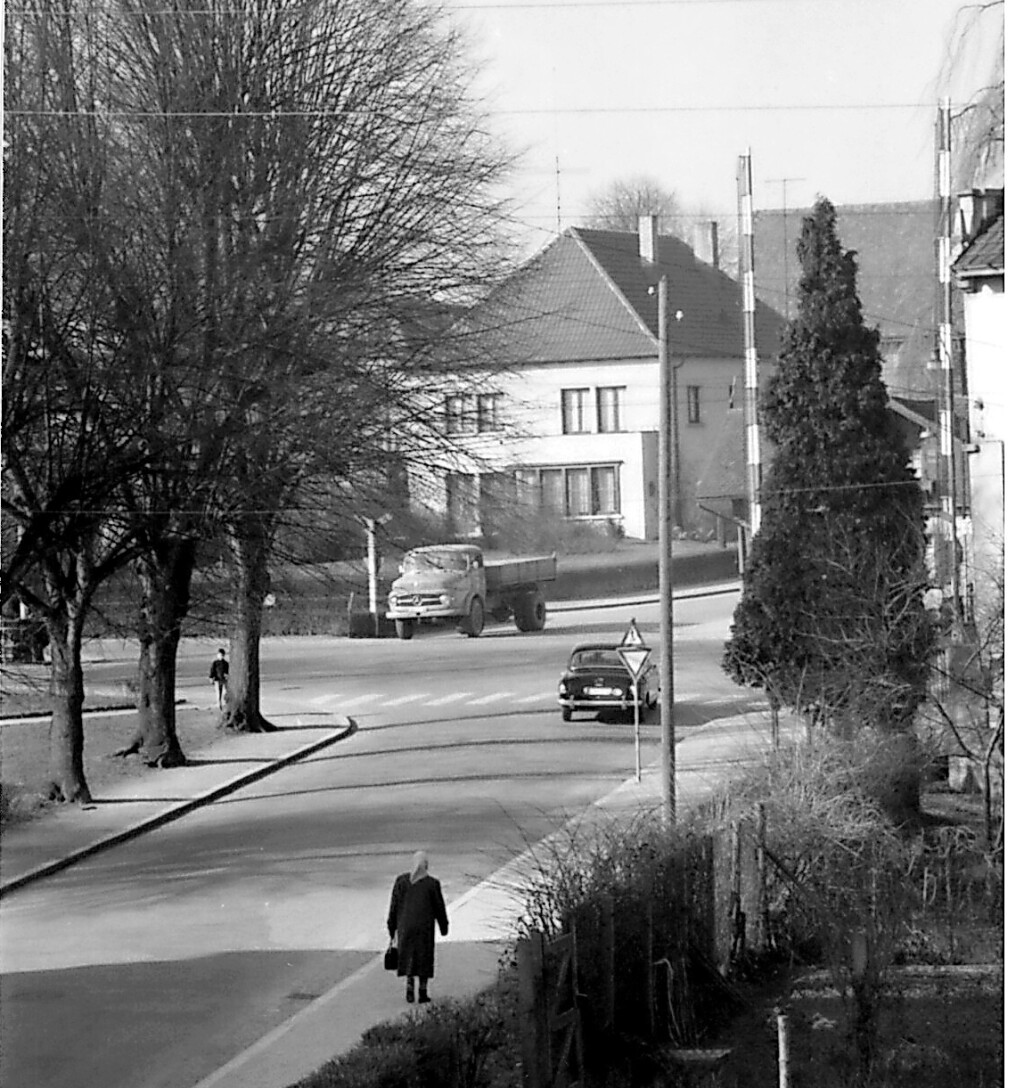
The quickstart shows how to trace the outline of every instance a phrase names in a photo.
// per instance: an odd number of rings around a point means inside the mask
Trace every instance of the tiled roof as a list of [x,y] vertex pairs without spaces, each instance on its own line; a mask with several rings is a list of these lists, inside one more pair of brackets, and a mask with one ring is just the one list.
[[[922,394],[931,388],[933,379],[926,371],[935,343],[936,306],[939,298],[936,265],[936,240],[938,233],[938,205],[936,201],[908,202],[836,206],[837,230],[843,249],[856,251],[858,270],[857,287],[866,324],[878,327],[886,360],[885,380],[892,393]],[[754,226],[755,260],[755,291],[759,298],[783,312],[795,317],[800,270],[796,246],[808,209],[757,211]]]
[[955,274],[965,277],[991,276],[1004,274],[1004,256],[1005,234],[1004,215],[1000,214],[978,232],[954,264]]
[[[741,293],[738,284],[722,272],[697,259],[685,243],[664,234],[659,239],[661,261],[654,265],[641,260],[636,233],[571,228],[526,264],[479,308],[473,319],[501,329],[517,361],[554,362],[625,359],[657,355],[657,282],[663,272],[669,277],[669,335],[672,351],[711,357],[743,357]],[[777,353],[781,318],[762,304],[757,308],[758,349],[765,359]],[[684,315],[678,323],[673,318],[677,310]]]
[[[743,357],[743,340],[742,297],[739,285],[725,273],[696,258],[692,249],[674,236],[662,235],[659,239],[659,259],[657,264],[646,263],[640,258],[638,236],[632,233],[575,228],[570,231],[590,253],[653,336],[657,336],[657,295],[648,289],[657,285],[660,275],[667,274],[669,281],[669,336],[674,352],[715,357]],[[756,329],[759,352],[767,357],[777,353],[782,321],[768,306],[761,303],[758,307]],[[677,311],[682,311],[682,319],[676,323],[674,316]]]

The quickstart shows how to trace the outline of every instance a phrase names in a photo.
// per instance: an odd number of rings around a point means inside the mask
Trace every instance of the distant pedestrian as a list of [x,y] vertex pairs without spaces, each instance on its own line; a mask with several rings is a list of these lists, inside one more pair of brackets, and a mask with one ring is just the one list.
[[223,710],[227,680],[229,672],[229,664],[225,651],[222,647],[218,652],[210,667],[209,675],[211,682],[216,688],[219,708]]
[[449,925],[440,882],[428,874],[428,860],[425,852],[419,851],[414,855],[410,872],[399,875],[394,882],[387,921],[388,935],[394,940],[397,934],[398,962],[397,975],[406,977],[406,1001],[412,1003],[415,998],[415,980],[419,980],[418,1003],[429,1003],[428,980],[434,976],[435,923],[440,930],[441,936],[447,936]]

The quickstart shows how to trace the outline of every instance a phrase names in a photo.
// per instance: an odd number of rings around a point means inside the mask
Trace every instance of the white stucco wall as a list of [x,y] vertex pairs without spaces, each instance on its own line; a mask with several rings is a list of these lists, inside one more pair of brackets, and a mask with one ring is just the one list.
[[[498,431],[460,435],[455,442],[466,454],[452,457],[449,471],[468,474],[528,467],[616,464],[619,468],[620,524],[625,535],[647,540],[657,538],[657,460],[660,413],[660,375],[656,357],[615,361],[534,365],[491,378],[475,392],[485,388],[501,395]],[[726,412],[730,380],[737,376],[736,397],[742,399],[741,360],[687,359],[675,370],[681,493],[691,515],[697,510],[691,498],[697,479],[719,435],[716,426]],[[621,387],[620,432],[597,433],[597,388]],[[562,390],[587,389],[582,433],[562,434]],[[439,512],[444,510],[445,481],[436,479],[431,486],[420,486],[413,498]],[[701,422],[687,423],[687,385],[701,387]]]
[[971,439],[978,449],[967,457],[971,499],[971,538],[966,557],[968,582],[973,585],[977,612],[984,614],[999,596],[1002,574],[1005,508],[1004,445],[1013,433],[1014,376],[1009,347],[1009,317],[1002,279],[965,295],[966,360],[970,417]]

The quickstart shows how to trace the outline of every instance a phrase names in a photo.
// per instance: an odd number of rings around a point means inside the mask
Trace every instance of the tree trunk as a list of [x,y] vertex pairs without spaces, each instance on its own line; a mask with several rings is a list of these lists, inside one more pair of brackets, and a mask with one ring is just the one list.
[[50,692],[52,705],[50,730],[49,763],[50,783],[48,793],[49,799],[67,802],[90,802],[91,796],[85,777],[83,762],[84,742],[83,706],[84,702],[84,682],[81,661],[81,635],[83,623],[83,612],[75,606],[59,619],[52,615],[47,618],[47,626],[51,650]]
[[181,626],[189,607],[191,579],[195,560],[195,544],[193,540],[174,539],[161,542],[139,565],[138,570],[142,586],[142,601],[139,618],[139,651],[136,731],[129,745],[118,751],[118,756],[138,753],[148,766],[167,768],[185,765],[187,761],[177,736],[175,703],[177,653],[181,635]]
[[243,732],[273,731],[276,727],[262,716],[260,709],[260,687],[259,656],[263,603],[269,588],[267,561],[269,546],[268,533],[257,515],[243,517],[229,527],[229,537],[235,569],[235,598],[226,704],[220,723],[226,729]]

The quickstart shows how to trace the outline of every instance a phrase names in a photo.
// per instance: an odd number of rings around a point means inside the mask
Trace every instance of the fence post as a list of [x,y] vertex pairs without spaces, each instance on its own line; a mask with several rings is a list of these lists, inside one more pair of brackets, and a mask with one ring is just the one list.
[[601,1013],[600,1022],[605,1029],[614,1029],[616,1019],[615,1000],[616,993],[615,972],[615,933],[614,900],[609,896],[602,896],[599,907],[599,940],[601,971]]
[[731,841],[731,887],[730,910],[731,936],[728,966],[732,967],[735,961],[745,950],[745,914],[742,908],[742,825],[739,820],[732,824]]
[[644,988],[645,1016],[650,1038],[654,1039],[656,1030],[655,1019],[653,948],[653,907],[648,898],[646,906],[643,945]]
[[776,1007],[778,1046],[778,1056],[779,1088],[789,1088],[789,1031],[788,1016]]
[[522,1060],[523,1088],[548,1088],[550,1081],[550,1063],[547,1059],[546,1033],[547,1029],[543,985],[543,947],[541,933],[533,932],[529,938],[517,941],[516,958],[519,982],[519,1013]]
[[767,949],[770,943],[770,929],[768,905],[767,876],[767,860],[765,850],[767,843],[767,817],[765,804],[761,801],[757,806],[757,838],[756,853],[757,875],[757,922],[756,943],[759,950],[763,951]]

